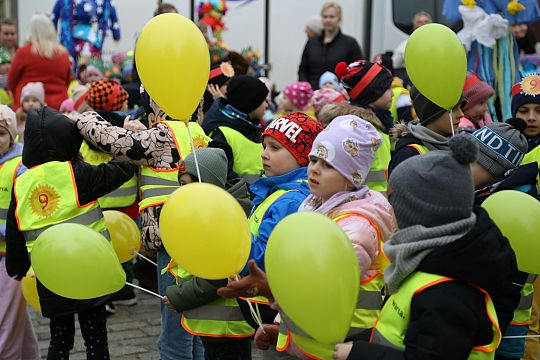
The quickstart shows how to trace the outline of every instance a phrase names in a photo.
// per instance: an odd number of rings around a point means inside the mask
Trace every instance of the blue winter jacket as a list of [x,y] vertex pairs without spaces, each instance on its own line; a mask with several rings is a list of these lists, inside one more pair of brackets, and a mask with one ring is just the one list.
[[[249,259],[254,259],[259,267],[264,270],[264,257],[269,236],[278,222],[291,213],[297,212],[300,205],[310,193],[307,181],[307,168],[303,167],[279,176],[261,178],[250,186],[251,193],[255,196],[252,202],[253,206],[252,214],[261,203],[269,196],[277,190],[294,190],[287,193],[280,197],[269,207],[261,221],[258,236],[251,235],[251,247]],[[248,275],[249,272],[246,265],[240,275]]]

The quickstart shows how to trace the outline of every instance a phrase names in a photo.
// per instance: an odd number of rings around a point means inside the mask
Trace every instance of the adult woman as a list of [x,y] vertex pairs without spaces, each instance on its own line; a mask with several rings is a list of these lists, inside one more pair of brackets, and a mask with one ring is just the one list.
[[67,51],[59,42],[54,28],[50,19],[44,14],[35,14],[31,20],[29,32],[26,45],[18,49],[15,55],[8,74],[8,86],[13,91],[14,97],[13,109],[16,110],[20,105],[21,90],[28,82],[43,82],[45,89],[45,101],[48,106],[58,109],[63,101],[67,98],[67,91],[71,77],[70,63]]
[[334,2],[328,2],[323,5],[321,12],[323,24],[323,33],[319,36],[315,36],[309,39],[306,44],[302,55],[302,59],[298,71],[298,75],[299,81],[305,81],[309,82],[314,90],[319,88],[319,78],[325,71],[329,71],[333,72],[336,64],[341,61],[349,63],[354,61],[363,59],[362,52],[360,47],[356,40],[352,37],[342,34],[340,27],[342,16],[342,10],[340,5]]

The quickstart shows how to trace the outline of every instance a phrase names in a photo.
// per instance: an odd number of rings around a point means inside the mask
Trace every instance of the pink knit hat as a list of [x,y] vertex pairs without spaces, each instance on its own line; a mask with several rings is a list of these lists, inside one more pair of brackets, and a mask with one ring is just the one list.
[[467,72],[466,80],[464,85],[463,96],[467,99],[467,103],[462,107],[465,112],[473,106],[481,103],[486,100],[494,94],[494,89],[490,85],[483,81],[476,75],[470,72]]
[[318,117],[320,112],[325,105],[343,102],[347,102],[345,96],[339,92],[333,89],[329,88],[324,88],[314,91],[310,101],[315,111]]
[[285,87],[283,91],[284,95],[294,104],[297,109],[301,111],[306,109],[310,99],[313,93],[310,83],[306,82],[293,82]]
[[343,176],[347,179],[358,189],[362,186],[368,174],[376,153],[382,142],[382,138],[374,126],[368,122],[354,115],[346,115],[337,117],[318,135],[314,142],[309,157],[313,156],[324,160]]
[[22,89],[20,102],[22,103],[26,98],[31,96],[36,98],[43,105],[45,105],[45,92],[44,87],[42,82],[28,82]]
[[60,106],[59,111],[63,113],[68,112],[68,113],[74,111],[74,103],[72,99],[70,97],[62,102]]

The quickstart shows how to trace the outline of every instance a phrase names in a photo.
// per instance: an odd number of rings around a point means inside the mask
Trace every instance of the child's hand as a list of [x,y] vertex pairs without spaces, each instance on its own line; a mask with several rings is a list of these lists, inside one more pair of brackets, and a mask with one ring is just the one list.
[[209,84],[207,87],[208,92],[212,95],[213,99],[215,100],[220,97],[226,98],[226,96],[221,92],[220,87],[215,84]]
[[132,120],[130,119],[130,115],[129,115],[125,118],[123,126],[124,128],[133,131],[147,130],[146,126],[139,121],[137,120]]
[[353,344],[353,342],[346,342],[348,343],[344,343],[335,345],[334,349],[333,358],[335,360],[346,360],[348,357],[351,351]]
[[271,324],[264,324],[262,329],[259,327],[256,332],[254,339],[254,344],[260,349],[265,351],[269,349],[271,345],[275,346],[277,343],[279,329],[279,325]]
[[273,301],[273,297],[271,293],[265,273],[257,266],[254,260],[249,260],[248,265],[250,275],[243,278],[241,280],[229,282],[228,287],[222,287],[218,289],[218,295],[227,298],[248,297],[263,296],[267,297],[271,301]]
[[172,311],[176,313],[177,313],[177,311],[174,307],[169,301],[167,296],[164,296],[163,299],[164,304]]

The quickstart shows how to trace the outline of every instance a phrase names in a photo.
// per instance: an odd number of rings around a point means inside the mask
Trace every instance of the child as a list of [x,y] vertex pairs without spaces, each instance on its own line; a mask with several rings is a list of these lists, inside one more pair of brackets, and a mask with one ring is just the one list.
[[8,86],[7,80],[7,76],[11,62],[11,56],[8,50],[0,46],[0,104],[11,106],[13,102],[13,95]]
[[463,116],[461,106],[465,101],[462,97],[457,104],[452,108],[451,117],[449,112],[435,104],[428,99],[415,88],[411,88],[411,96],[413,100],[413,105],[418,116],[420,122],[411,122],[407,124],[398,124],[392,133],[392,137],[397,140],[389,167],[389,173],[390,175],[395,167],[405,160],[413,156],[426,153],[432,150],[447,150],[449,140],[454,133],[457,133],[460,120]]
[[461,119],[459,125],[459,131],[472,133],[486,125],[494,123],[488,111],[487,101],[494,93],[494,89],[476,75],[468,71],[464,86],[463,95],[466,98],[467,102],[462,108],[464,115]]
[[345,102],[347,101],[343,95],[337,91],[330,88],[323,88],[313,92],[313,94],[310,100],[310,103],[314,110],[318,121],[322,123],[319,118],[321,111],[325,105],[330,104],[335,104]]
[[215,100],[210,109],[205,115],[202,126],[206,134],[213,140],[209,146],[223,149],[227,155],[228,163],[228,179],[240,176],[245,179],[248,183],[252,183],[258,179],[263,171],[260,161],[260,155],[263,150],[260,138],[262,128],[261,121],[267,106],[266,98],[268,94],[268,90],[264,83],[257,79],[246,75],[232,77],[227,86],[226,98],[221,97]]
[[39,82],[30,82],[25,85],[22,89],[21,94],[21,106],[16,112],[17,118],[17,122],[18,134],[20,134],[19,142],[24,143],[24,138],[26,118],[28,114],[31,110],[38,109],[45,105],[45,93],[43,83]]
[[[364,302],[358,305],[352,320],[348,336],[368,340],[371,330],[375,324],[383,300],[380,292],[384,286],[383,275],[387,262],[382,252],[382,245],[397,228],[392,208],[384,196],[368,188],[364,183],[377,149],[383,140],[374,126],[356,116],[348,115],[335,118],[325,130],[317,136],[309,155],[308,176],[311,195],[300,206],[300,211],[314,211],[326,215],[336,222],[348,236],[357,255],[361,277],[360,295]],[[296,356],[327,359],[331,357],[332,347],[325,346],[293,330],[292,321],[281,311],[281,320],[289,329],[289,333],[281,326],[277,349],[292,351]],[[294,349],[293,343],[299,348]]]
[[[205,347],[205,359],[220,359],[224,357],[239,359],[251,359],[251,342],[250,338],[254,332],[253,328],[244,321],[238,321],[242,314],[235,299],[229,300],[221,298],[217,295],[217,289],[227,284],[227,280],[207,280],[188,275],[184,271],[180,284],[167,287],[167,295],[163,300],[173,311],[182,313],[182,327],[191,334],[201,336],[202,342]],[[224,188],[237,199],[248,215],[251,207],[247,185],[243,179],[231,187],[226,185],[227,169],[227,159],[223,150],[214,148],[203,148],[196,151],[202,182],[209,183]],[[185,171],[179,174],[180,186],[199,181],[193,154],[189,154],[185,159]],[[220,311],[220,320],[215,319],[216,311]],[[208,326],[211,319],[213,326]]]
[[0,105],[0,187],[1,191],[0,202],[0,284],[0,329],[0,350],[1,358],[10,359],[23,359],[36,360],[40,359],[40,355],[37,341],[27,309],[27,304],[22,294],[20,283],[8,276],[6,269],[6,214],[8,209],[15,178],[22,174],[27,168],[21,164],[22,145],[16,142],[17,132],[15,113],[6,105]]
[[384,273],[385,288],[389,297],[382,309],[369,343],[362,341],[335,346],[334,359],[473,359],[492,359],[501,339],[497,316],[493,304],[501,294],[507,294],[513,286],[512,281],[517,272],[516,259],[507,239],[502,235],[485,210],[474,207],[472,179],[470,165],[476,158],[478,146],[468,135],[458,135],[449,141],[450,151],[433,151],[425,155],[413,157],[402,162],[391,175],[389,181],[390,194],[389,200],[393,207],[399,228],[384,245],[384,252],[392,262]]
[[338,77],[333,73],[329,71],[326,71],[320,76],[319,81],[319,89],[329,88],[334,90],[340,92],[342,88],[339,81]]
[[[108,236],[105,221],[96,200],[119,186],[133,176],[133,169],[130,165],[114,161],[97,166],[93,166],[76,159],[82,140],[75,126],[62,114],[48,107],[29,112],[25,134],[26,142],[23,152],[23,164],[29,169],[17,179],[7,217],[7,270],[9,275],[20,279],[25,276],[30,266],[29,253],[39,231],[55,224],[70,222],[89,224],[82,219],[94,214],[97,219],[87,226]],[[75,300],[66,298],[49,291],[38,279],[37,286],[43,316],[50,318],[50,331],[51,337],[48,355],[49,359],[68,358],[74,342],[74,313],[78,314],[79,321],[86,346],[88,359],[109,359],[107,340],[106,317],[104,304],[108,296],[85,300]],[[48,195],[46,204],[42,199],[43,194]],[[44,204],[37,207],[33,203]],[[60,200],[63,207],[57,206]]]
[[308,82],[293,82],[285,87],[283,91],[283,97],[280,108],[281,112],[277,117],[293,112],[303,112],[307,114],[312,117],[315,117],[315,113],[313,109],[309,106],[309,102],[313,93],[311,86]]
[[[492,194],[504,190],[516,190],[528,193],[533,197],[537,197],[536,178],[538,171],[538,164],[534,162],[518,168],[528,147],[526,139],[522,132],[527,126],[524,120],[513,118],[504,123],[493,123],[474,132],[473,137],[478,143],[480,152],[477,161],[473,163],[471,167],[475,190],[475,204],[479,205]],[[499,326],[504,336],[527,336],[528,325],[531,315],[533,285],[536,275],[520,272],[512,282],[515,288],[513,293],[508,294],[506,301],[494,304],[498,314]],[[525,338],[503,338],[496,355],[496,360],[519,359],[523,357],[525,349]]]

